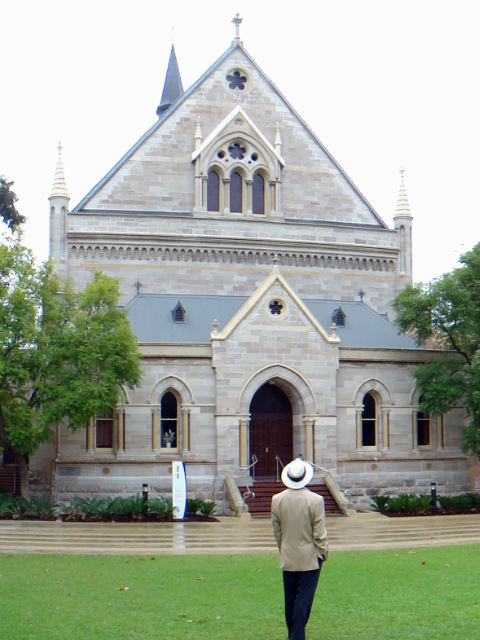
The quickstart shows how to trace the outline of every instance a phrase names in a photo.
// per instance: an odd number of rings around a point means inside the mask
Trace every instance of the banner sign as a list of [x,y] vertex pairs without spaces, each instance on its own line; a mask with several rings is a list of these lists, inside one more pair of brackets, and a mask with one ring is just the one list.
[[176,461],[177,462],[172,462],[172,493],[173,515],[174,519],[184,519],[186,514],[187,492],[186,474],[185,463]]

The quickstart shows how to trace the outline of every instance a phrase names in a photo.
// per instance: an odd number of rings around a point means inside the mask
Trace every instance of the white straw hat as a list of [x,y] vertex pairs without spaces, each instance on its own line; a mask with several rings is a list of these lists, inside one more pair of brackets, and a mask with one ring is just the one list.
[[292,489],[300,489],[304,487],[309,483],[313,476],[314,471],[312,466],[308,463],[298,458],[297,458],[284,467],[281,478],[285,486]]

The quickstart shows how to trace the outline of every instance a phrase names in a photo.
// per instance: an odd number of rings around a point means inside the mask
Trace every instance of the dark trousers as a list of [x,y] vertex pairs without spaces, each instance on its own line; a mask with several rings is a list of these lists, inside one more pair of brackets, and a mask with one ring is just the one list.
[[283,575],[285,606],[285,613],[286,623],[289,635],[289,640],[305,640],[305,628],[309,618],[320,574],[323,561],[319,559],[319,570],[293,572],[284,570]]

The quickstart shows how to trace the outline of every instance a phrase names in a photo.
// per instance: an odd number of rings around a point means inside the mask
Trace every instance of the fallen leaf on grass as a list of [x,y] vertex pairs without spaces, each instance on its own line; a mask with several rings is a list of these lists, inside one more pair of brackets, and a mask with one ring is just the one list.
[[221,619],[221,616],[216,616],[216,619]]
[[421,565],[422,563],[422,565],[426,565],[426,561],[422,561]]
[[408,554],[418,554],[418,552],[416,551],[409,551]]
[[191,623],[193,621],[191,620],[187,620],[187,623]]
[[70,596],[73,594],[69,593],[66,595]]
[[442,566],[449,568],[450,568],[450,565],[449,564],[445,564]]
[[129,589],[129,587],[123,587],[121,588],[117,588],[117,590],[122,591],[128,591]]
[[200,576],[198,576],[194,579],[196,580],[199,581],[197,580],[201,580],[204,578]]

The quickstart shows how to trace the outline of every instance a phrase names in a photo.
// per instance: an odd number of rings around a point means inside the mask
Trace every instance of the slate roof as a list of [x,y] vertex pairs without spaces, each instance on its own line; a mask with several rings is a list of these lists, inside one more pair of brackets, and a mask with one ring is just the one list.
[[[225,326],[248,299],[248,297],[227,296],[177,295],[159,295],[141,294],[136,296],[126,305],[133,330],[140,343],[184,343],[209,344],[213,319],[218,321],[220,331]],[[403,334],[399,335],[397,327],[387,319],[362,302],[350,301],[320,300],[304,299],[303,301],[327,332],[332,323],[332,316],[335,310],[341,307],[346,317],[346,327],[339,327],[337,333],[343,347],[382,348],[393,349],[413,349],[420,348],[415,341]],[[185,310],[185,323],[173,323],[172,312],[179,301]]]
[[177,61],[174,46],[172,45],[169,62],[167,70],[165,82],[160,104],[157,109],[157,115],[160,115],[184,93],[183,86],[180,75]]

